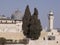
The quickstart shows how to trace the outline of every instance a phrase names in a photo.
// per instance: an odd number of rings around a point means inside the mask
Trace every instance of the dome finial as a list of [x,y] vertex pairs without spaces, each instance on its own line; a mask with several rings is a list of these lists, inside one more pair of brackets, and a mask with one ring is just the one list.
[[50,10],[49,14],[53,14],[53,10]]

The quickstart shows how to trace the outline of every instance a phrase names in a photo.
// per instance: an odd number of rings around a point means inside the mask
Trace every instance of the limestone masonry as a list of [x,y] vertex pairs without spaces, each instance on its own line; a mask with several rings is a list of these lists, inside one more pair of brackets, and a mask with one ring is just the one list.
[[[26,38],[25,37],[23,34],[22,27],[23,21],[22,23],[22,18],[23,16],[19,10],[18,10],[13,13],[11,18],[8,18],[4,16],[0,16],[0,37],[3,37],[7,39],[18,40]],[[53,11],[50,11],[48,15],[48,24],[49,22],[48,27],[47,29],[43,29],[41,32],[41,36],[40,37],[35,43],[36,44],[32,44],[34,41],[31,40],[28,45],[30,44],[31,45],[31,44],[34,45],[60,45],[60,33],[59,29],[54,29],[53,24],[54,20],[54,16],[53,13],[54,15]],[[31,41],[32,41],[32,42],[31,43]]]

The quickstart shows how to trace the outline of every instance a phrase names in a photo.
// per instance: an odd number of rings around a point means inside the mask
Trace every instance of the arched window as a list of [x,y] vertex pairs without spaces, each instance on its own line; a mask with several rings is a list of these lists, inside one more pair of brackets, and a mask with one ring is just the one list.
[[53,36],[53,33],[52,34]]
[[58,43],[58,42],[59,41],[55,42]]
[[2,24],[2,19],[1,22]]
[[7,24],[7,19],[6,22]]
[[49,40],[51,40],[50,36],[48,39]]
[[43,40],[45,40],[45,37],[43,37]]
[[48,36],[48,40],[55,40],[55,36]]

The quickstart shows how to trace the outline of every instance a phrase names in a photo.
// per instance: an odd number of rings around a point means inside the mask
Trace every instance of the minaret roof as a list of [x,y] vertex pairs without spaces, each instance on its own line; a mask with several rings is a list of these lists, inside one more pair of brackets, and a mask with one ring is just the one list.
[[52,9],[51,11],[50,9],[49,15],[53,15],[54,14]]

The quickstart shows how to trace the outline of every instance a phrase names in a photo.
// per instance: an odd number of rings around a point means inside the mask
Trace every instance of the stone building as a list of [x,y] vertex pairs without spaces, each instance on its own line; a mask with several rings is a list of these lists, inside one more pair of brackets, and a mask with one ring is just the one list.
[[[22,13],[18,10],[16,11],[12,14],[11,18],[7,18],[4,16],[0,16],[0,37],[3,37],[7,39],[11,39],[15,41],[16,40],[20,40],[25,38],[24,34],[23,36],[22,26],[22,22],[23,24],[22,19],[23,16]],[[54,29],[53,23],[54,21],[54,17],[53,13],[54,15],[53,11],[50,11],[48,17],[48,21],[49,25],[48,23],[48,29],[44,29],[41,31],[41,35],[38,40],[29,40],[29,44],[26,45],[60,45],[60,29]],[[13,44],[12,43],[12,45],[13,45]],[[20,45],[20,44],[19,43],[19,45]]]
[[29,44],[27,45],[60,45],[60,29],[54,29],[53,24],[54,20],[54,16],[53,13],[54,15],[53,11],[50,11],[48,17],[48,29],[44,29],[41,31],[41,35],[39,39],[37,40],[30,40]]
[[[13,16],[15,17],[13,18],[8,18],[4,16],[0,16],[0,37],[3,37],[7,39],[18,40],[25,38],[24,37],[22,29],[22,16],[23,16],[21,12],[18,10],[16,11],[15,11]],[[11,17],[12,17],[12,16],[11,15]]]

